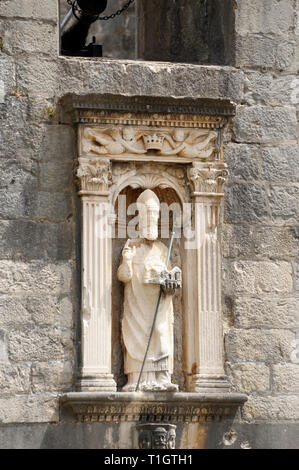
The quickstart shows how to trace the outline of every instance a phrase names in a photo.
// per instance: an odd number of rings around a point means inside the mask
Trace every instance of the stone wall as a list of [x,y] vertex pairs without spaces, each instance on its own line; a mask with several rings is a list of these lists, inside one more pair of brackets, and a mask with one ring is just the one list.
[[[235,0],[236,30],[235,67],[157,64],[89,60],[59,57],[58,6],[56,0],[1,0],[0,7],[0,320],[0,442],[3,447],[58,446],[59,436],[64,435],[65,446],[76,446],[79,440],[87,447],[106,445],[95,441],[92,429],[71,424],[59,408],[60,393],[72,390],[76,376],[80,341],[80,207],[73,181],[73,167],[76,156],[76,128],[61,119],[59,102],[65,95],[118,94],[129,96],[227,99],[236,103],[236,114],[226,135],[225,158],[230,170],[223,217],[223,298],[226,364],[227,372],[235,390],[245,392],[249,398],[235,422],[202,430],[207,439],[199,441],[198,446],[213,447],[295,447],[293,437],[299,418],[299,343],[298,242],[299,234],[298,211],[298,142],[296,108],[299,102],[298,59],[299,0]],[[234,428],[240,438],[231,440],[222,436]],[[52,428],[51,423],[60,423],[61,428]],[[113,448],[118,443],[107,438]],[[280,436],[290,436],[282,442]]]

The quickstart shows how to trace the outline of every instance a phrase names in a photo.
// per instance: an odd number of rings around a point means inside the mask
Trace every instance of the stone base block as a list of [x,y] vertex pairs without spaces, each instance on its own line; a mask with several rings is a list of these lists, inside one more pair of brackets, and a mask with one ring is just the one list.
[[77,392],[116,392],[116,384],[114,380],[112,375],[108,375],[103,374],[98,376],[83,376],[78,379],[76,386]]
[[207,393],[211,394],[218,393],[230,393],[230,384],[225,376],[213,375],[204,374],[201,374],[193,376],[191,384],[191,391],[198,393]]

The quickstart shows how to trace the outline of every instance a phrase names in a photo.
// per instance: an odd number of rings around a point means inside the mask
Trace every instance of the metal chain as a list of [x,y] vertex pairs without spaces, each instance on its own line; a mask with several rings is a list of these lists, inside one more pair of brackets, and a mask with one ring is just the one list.
[[[136,0],[129,0],[122,8],[118,10],[114,13],[108,16],[104,16],[102,17],[98,16],[94,21],[100,20],[105,21],[112,19],[113,19],[117,16],[121,15],[124,11],[128,9],[132,3]],[[81,9],[77,6],[76,0],[67,0],[67,3],[72,7],[73,13],[78,20],[76,13],[81,14],[83,13]]]

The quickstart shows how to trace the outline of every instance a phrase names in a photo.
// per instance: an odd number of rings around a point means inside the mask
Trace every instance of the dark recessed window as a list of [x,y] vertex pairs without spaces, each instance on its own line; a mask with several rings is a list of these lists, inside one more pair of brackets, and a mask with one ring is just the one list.
[[234,65],[234,0],[60,0],[60,21],[61,55],[99,57],[121,59],[177,62],[204,64],[227,65]]

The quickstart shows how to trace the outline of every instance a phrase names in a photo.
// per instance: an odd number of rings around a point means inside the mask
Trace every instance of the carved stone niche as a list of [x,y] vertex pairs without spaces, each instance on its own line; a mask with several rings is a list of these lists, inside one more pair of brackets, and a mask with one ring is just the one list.
[[[77,390],[62,397],[63,405],[71,407],[80,422],[124,422],[144,424],[218,421],[233,414],[246,399],[244,395],[232,393],[224,371],[220,273],[221,269],[218,230],[223,189],[228,173],[227,166],[223,161],[223,131],[227,123],[228,109],[202,113],[202,108],[191,112],[171,112],[161,109],[152,112],[104,109],[98,110],[80,106],[76,112],[79,128],[79,154],[77,176],[82,206],[82,365],[77,382]],[[135,203],[139,195],[148,189],[154,192],[161,202],[178,202],[183,215],[180,220],[181,238],[175,240],[175,248],[171,263],[182,269],[182,289],[174,301],[174,329],[173,380],[178,386],[178,391],[168,392],[122,391],[126,379],[123,368],[123,348],[120,329],[123,301],[123,286],[117,279],[117,269],[121,261],[121,253],[128,237],[125,230],[130,218],[126,212],[129,203]],[[120,195],[126,196],[125,210],[119,211]],[[153,317],[157,300],[153,298]]]

